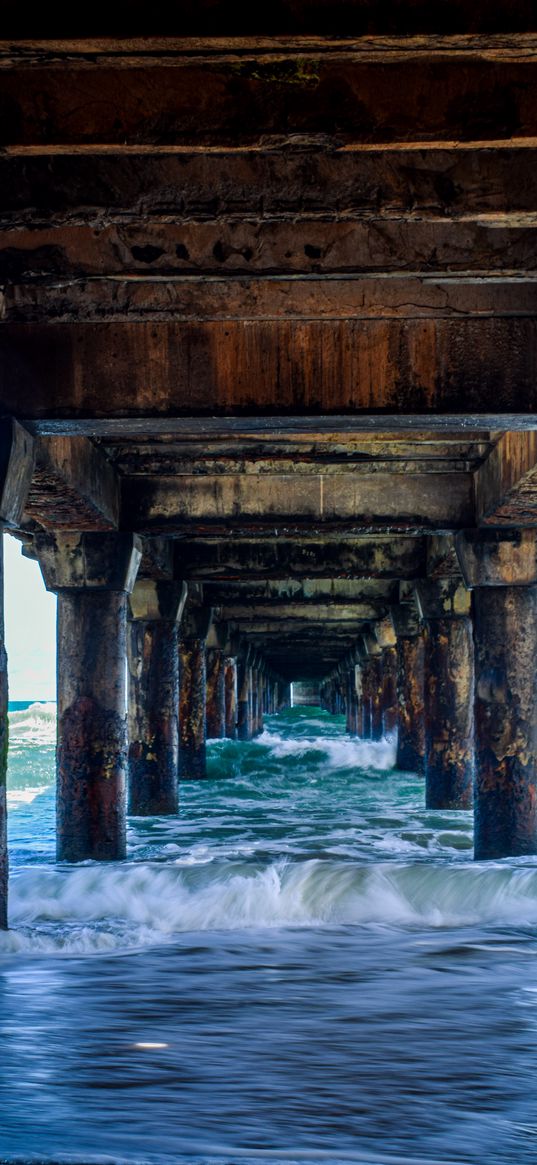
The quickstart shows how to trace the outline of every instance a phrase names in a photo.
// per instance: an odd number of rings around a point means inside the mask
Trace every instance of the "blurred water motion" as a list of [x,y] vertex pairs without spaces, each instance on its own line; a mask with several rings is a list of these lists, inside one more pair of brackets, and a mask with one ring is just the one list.
[[365,743],[346,738],[342,721],[317,711],[296,709],[270,721],[264,735],[251,743],[215,742],[210,745],[210,781],[182,785],[180,818],[130,821],[129,860],[125,865],[62,867],[54,862],[52,711],[50,707],[13,718],[9,793],[12,870],[10,933],[0,937],[0,1159],[225,1165],[235,1162],[367,1162],[371,1165],[473,1163],[528,1165],[537,1159],[537,860],[473,864],[470,814],[424,811],[422,781],[393,771],[393,742]]

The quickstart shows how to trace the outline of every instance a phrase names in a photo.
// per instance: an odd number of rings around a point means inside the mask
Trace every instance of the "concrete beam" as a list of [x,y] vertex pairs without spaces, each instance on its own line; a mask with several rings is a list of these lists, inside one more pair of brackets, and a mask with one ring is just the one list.
[[177,541],[175,553],[175,577],[196,581],[242,580],[246,582],[288,579],[345,580],[378,579],[382,580],[413,579],[426,575],[426,542],[424,538],[405,536],[386,538],[365,537],[316,539],[307,535],[299,541],[284,539],[243,540],[227,538]]
[[[220,221],[227,217],[236,222],[247,218],[292,219],[297,211],[303,217],[323,215],[352,221],[368,215],[415,221],[423,216],[468,220],[483,216],[499,216],[498,225],[512,222],[515,214],[523,216],[537,209],[536,143],[533,139],[478,142],[461,139],[456,143],[420,143],[418,149],[410,146],[369,145],[353,150],[324,135],[306,140],[292,135],[259,149],[201,150],[135,145],[93,148],[85,156],[83,150],[26,150],[19,156],[5,150],[0,160],[0,183],[3,190],[0,227],[19,228],[84,225],[99,229],[114,223],[126,227],[163,219],[175,223],[187,220]],[[178,226],[178,246],[184,245]]]
[[324,624],[335,623],[340,624],[347,621],[375,619],[382,611],[382,604],[368,603],[347,604],[335,601],[327,603],[315,603],[283,602],[250,607],[239,603],[227,605],[222,608],[222,617],[229,622],[244,624],[243,630],[247,632],[248,626],[255,624],[258,619],[264,622],[295,621],[299,622],[310,619],[315,623],[320,622]]
[[506,433],[501,435],[486,461],[476,472],[475,486],[476,520],[481,525],[526,527],[537,525],[537,431],[520,433]]
[[102,222],[100,226],[59,221],[28,228],[5,229],[0,238],[0,280],[16,284],[42,277],[158,276],[238,274],[256,275],[362,272],[452,272],[489,274],[502,271],[533,272],[537,269],[537,223],[531,215],[523,222],[518,214],[499,213],[490,223],[486,217],[470,216],[454,221],[427,215],[418,219],[369,215],[367,222],[340,217],[322,221],[298,208],[293,221],[251,215],[247,220],[185,221],[170,223],[143,217],[126,223]]
[[39,438],[36,448],[36,461],[24,515],[36,521],[44,528],[53,530],[104,531],[118,528],[120,508],[120,495],[118,479],[115,470],[103,453],[87,437],[57,437]]
[[373,580],[335,579],[297,579],[290,578],[283,580],[252,580],[229,583],[206,584],[204,594],[207,602],[214,607],[238,604],[248,610],[280,603],[296,603],[307,606],[317,607],[321,603],[359,605],[375,602],[386,603],[396,600],[398,591],[395,583]]
[[392,320],[535,317],[537,313],[537,276],[533,273],[492,273],[478,276],[461,274],[378,274],[341,276],[336,274],[274,275],[261,277],[213,274],[118,277],[101,276],[42,280],[20,284],[9,283],[0,297],[2,315],[6,324],[110,322],[166,322],[322,320]]
[[377,473],[357,478],[351,473],[343,473],[338,477],[314,475],[309,478],[283,475],[279,477],[209,476],[151,479],[137,478],[125,479],[122,484],[122,525],[143,533],[182,533],[190,529],[206,530],[219,526],[245,530],[252,526],[272,530],[283,527],[294,529],[307,522],[309,533],[313,522],[321,529],[341,526],[351,531],[386,528],[420,532],[437,529],[456,529],[473,524],[472,478],[470,474],[446,475],[410,475],[399,478],[396,491],[391,475]]

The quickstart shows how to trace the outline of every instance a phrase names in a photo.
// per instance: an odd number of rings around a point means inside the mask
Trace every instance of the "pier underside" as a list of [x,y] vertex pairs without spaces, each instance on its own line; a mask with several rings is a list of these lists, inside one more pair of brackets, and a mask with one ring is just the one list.
[[[535,619],[537,582],[537,21],[532,5],[356,3],[283,3],[241,22],[207,4],[185,5],[179,35],[162,36],[160,16],[135,3],[117,32],[96,14],[94,27],[37,30],[24,40],[12,5],[0,49],[0,407],[0,519],[41,565],[46,583],[59,597],[59,856],[66,859],[122,857],[127,804],[136,813],[177,812],[177,779],[204,778],[206,735],[248,738],[262,729],[263,715],[287,706],[292,682],[312,684],[325,708],[346,714],[349,733],[375,739],[398,730],[398,765],[423,773],[427,805],[440,809],[476,808],[476,857],[537,853],[537,748]],[[0,800],[0,925],[6,925],[5,811]],[[129,731],[126,720],[125,660],[129,656]]]

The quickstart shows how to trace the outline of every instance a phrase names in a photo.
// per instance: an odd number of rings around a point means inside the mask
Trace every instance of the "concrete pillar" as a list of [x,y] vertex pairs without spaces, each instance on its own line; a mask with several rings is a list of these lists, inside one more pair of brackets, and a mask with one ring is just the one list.
[[237,735],[240,740],[250,740],[253,734],[252,727],[252,700],[251,696],[252,674],[250,649],[246,649],[238,659],[238,693],[237,716]]
[[126,852],[126,781],[128,768],[126,702],[127,596],[133,588],[141,556],[140,541],[130,534],[106,533],[39,535],[34,542],[47,589],[58,593],[57,670],[58,738],[57,749],[57,854],[59,861],[112,860],[123,858]]
[[138,579],[130,597],[130,619],[128,635],[129,689],[129,781],[128,810],[131,814],[143,816],[174,814],[178,811],[179,685],[178,626],[182,615],[187,593],[186,583]]
[[398,733],[396,763],[398,769],[424,774],[425,768],[424,678],[424,638],[415,607],[409,604],[402,604],[392,609],[392,617],[397,637],[397,687],[398,709]]
[[366,632],[363,637],[363,644],[368,657],[368,686],[370,705],[370,738],[375,741],[381,740],[383,733],[383,695],[382,650],[373,632]]
[[396,635],[391,617],[388,615],[379,621],[374,628],[376,639],[382,651],[381,666],[383,734],[392,733],[397,730],[398,718],[397,691],[397,666]]
[[371,695],[372,685],[372,677],[369,657],[366,653],[364,648],[361,664],[362,697],[361,702],[362,707],[361,714],[361,736],[363,740],[371,740],[371,709],[372,699]]
[[426,807],[434,809],[468,809],[472,803],[473,763],[473,649],[470,613],[470,594],[459,579],[429,580],[416,584],[418,611],[425,624],[424,681],[425,702],[426,792]]
[[223,739],[226,734],[226,709],[224,653],[220,647],[207,648],[206,666],[207,670],[207,704],[206,711],[207,739]]
[[224,660],[224,683],[225,705],[225,736],[230,739],[237,739],[237,659],[228,655]]
[[206,640],[212,621],[213,610],[198,603],[195,599],[191,602],[189,596],[180,626],[179,639],[180,679],[179,712],[179,778],[183,780],[203,779],[207,776],[206,767]]
[[537,854],[537,530],[469,531],[457,538],[457,552],[465,581],[474,591],[475,688],[475,858],[479,860]]

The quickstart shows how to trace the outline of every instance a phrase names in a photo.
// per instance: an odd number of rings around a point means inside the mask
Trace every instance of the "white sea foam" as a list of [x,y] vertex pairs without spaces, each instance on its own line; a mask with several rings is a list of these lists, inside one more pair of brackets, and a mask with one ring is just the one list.
[[54,744],[56,737],[56,724],[57,708],[55,703],[41,703],[37,702],[22,710],[13,711],[9,713],[9,723],[10,743],[25,745],[32,744],[43,745]]
[[382,863],[359,866],[349,863],[318,859],[295,863],[279,860],[262,867],[238,861],[201,867],[140,863],[109,867],[89,865],[74,869],[28,868],[13,878],[10,903],[12,932],[0,936],[0,953],[21,951],[83,953],[156,945],[187,931],[268,928],[291,926],[386,925],[448,928],[475,925],[537,925],[537,867],[495,865],[449,866]]
[[293,757],[309,759],[311,752],[324,754],[328,767],[341,771],[351,769],[372,770],[386,772],[394,767],[396,755],[396,741],[394,737],[385,737],[378,742],[368,741],[346,737],[317,736],[288,738],[271,731],[265,731],[257,739],[258,743],[269,747],[277,759]]

